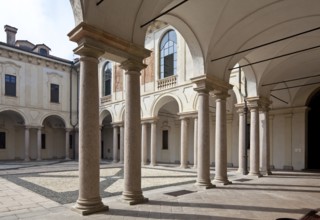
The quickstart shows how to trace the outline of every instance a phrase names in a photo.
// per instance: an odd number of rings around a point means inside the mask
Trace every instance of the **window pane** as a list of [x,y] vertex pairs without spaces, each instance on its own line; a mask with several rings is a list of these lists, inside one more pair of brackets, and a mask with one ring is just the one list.
[[170,31],[169,34],[169,39],[172,41],[176,42],[176,35],[175,31]]
[[168,141],[169,143],[168,134],[168,130],[163,130],[162,135],[162,148],[163,150],[167,150],[169,146],[169,145]]
[[41,134],[41,148],[44,149],[46,148],[46,135],[45,134]]
[[59,85],[55,84],[51,84],[51,100],[49,100],[53,103],[59,103]]
[[5,95],[10,96],[16,96],[16,76],[11,75],[7,75],[6,73],[5,78]]
[[173,66],[174,68],[173,64],[174,64],[173,58],[173,54],[171,54],[169,55],[164,57],[164,77],[167,77],[173,75],[174,71],[173,73]]
[[103,94],[104,96],[111,95],[111,91],[112,85],[111,87],[112,77],[112,63],[108,61],[105,64],[104,70],[103,81],[104,94]]

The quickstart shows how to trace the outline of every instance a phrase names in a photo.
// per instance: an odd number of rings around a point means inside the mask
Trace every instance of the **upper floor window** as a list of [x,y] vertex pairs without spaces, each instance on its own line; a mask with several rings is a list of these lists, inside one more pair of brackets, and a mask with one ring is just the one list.
[[51,84],[51,96],[50,101],[53,103],[59,103],[59,85],[55,84]]
[[177,71],[177,39],[176,34],[174,30],[169,30],[162,38],[160,44],[160,79],[165,78],[169,76],[176,75]]
[[106,96],[111,95],[111,87],[112,71],[112,63],[108,61],[107,61],[104,66],[103,71],[103,95]]
[[16,96],[16,76],[5,74],[5,95],[10,96]]
[[48,51],[46,49],[42,48],[40,48],[39,53],[44,56],[47,56],[48,55]]

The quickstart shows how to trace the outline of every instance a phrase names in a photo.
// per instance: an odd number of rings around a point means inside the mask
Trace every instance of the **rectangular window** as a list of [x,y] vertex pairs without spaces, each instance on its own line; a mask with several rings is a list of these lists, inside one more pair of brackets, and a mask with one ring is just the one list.
[[117,135],[118,143],[118,148],[120,151],[120,134]]
[[49,100],[53,103],[59,103],[59,85],[55,84],[51,84],[51,100]]
[[69,148],[72,149],[73,141],[73,135],[70,134],[69,137]]
[[41,134],[41,147],[42,149],[46,149],[46,135],[45,134]]
[[168,141],[169,143],[168,136],[168,130],[163,130],[162,133],[162,149],[164,150],[168,150],[169,145]]
[[4,132],[0,132],[0,149],[5,149],[6,147],[6,133]]
[[5,74],[5,95],[8,96],[16,96],[16,76]]

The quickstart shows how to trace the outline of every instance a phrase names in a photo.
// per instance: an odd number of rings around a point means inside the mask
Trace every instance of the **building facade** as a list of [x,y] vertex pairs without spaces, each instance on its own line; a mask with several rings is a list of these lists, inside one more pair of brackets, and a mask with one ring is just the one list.
[[7,25],[4,27],[7,34],[7,42],[0,42],[0,82],[1,86],[0,103],[0,160],[19,160],[66,159],[75,156],[75,129],[78,123],[77,118],[78,68],[76,63],[50,55],[50,48],[43,44],[39,44],[35,45],[27,40],[16,40],[17,29]]

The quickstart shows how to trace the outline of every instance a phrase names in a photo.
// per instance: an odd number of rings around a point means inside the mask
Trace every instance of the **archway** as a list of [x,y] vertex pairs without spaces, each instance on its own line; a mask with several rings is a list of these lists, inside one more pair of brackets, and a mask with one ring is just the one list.
[[106,111],[103,112],[103,116],[101,126],[101,159],[112,159],[113,155],[113,134],[112,121],[112,117],[110,112],[106,110]]
[[310,101],[308,106],[310,109],[308,113],[308,135],[307,156],[306,160],[307,164],[306,165],[308,169],[320,169],[320,163],[319,159],[320,151],[320,139],[319,135],[320,125],[320,89],[318,92],[311,97]]

